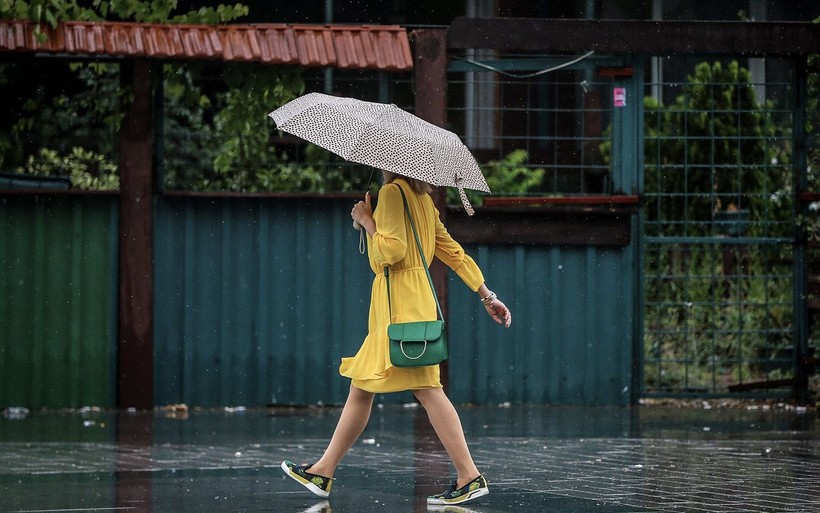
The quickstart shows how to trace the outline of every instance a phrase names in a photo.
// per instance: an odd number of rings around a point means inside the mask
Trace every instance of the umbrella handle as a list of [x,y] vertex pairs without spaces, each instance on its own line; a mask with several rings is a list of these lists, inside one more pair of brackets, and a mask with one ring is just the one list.
[[358,248],[361,255],[365,254],[366,248],[366,244],[364,235],[365,231],[361,226],[357,229],[359,229],[359,244]]
[[456,172],[455,180],[455,184],[458,190],[459,196],[468,216],[471,216],[475,214],[475,212],[467,197],[463,187],[464,180],[462,176],[459,172]]

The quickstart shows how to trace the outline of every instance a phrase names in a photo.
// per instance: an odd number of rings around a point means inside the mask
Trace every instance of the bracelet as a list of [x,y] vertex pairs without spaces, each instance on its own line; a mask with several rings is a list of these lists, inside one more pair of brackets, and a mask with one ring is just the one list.
[[494,300],[498,298],[495,292],[490,292],[490,294],[484,298],[481,298],[481,301],[485,306],[489,304]]

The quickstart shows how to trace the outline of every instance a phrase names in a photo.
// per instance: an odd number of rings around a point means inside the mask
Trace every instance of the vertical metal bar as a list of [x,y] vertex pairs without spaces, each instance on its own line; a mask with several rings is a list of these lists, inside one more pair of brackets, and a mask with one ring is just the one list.
[[[652,84],[651,92],[652,96],[659,104],[663,104],[663,88],[662,84],[663,80],[663,57],[653,56],[651,59],[651,70]],[[663,19],[663,0],[652,0],[652,20],[659,21]]]
[[[632,369],[630,402],[636,405],[644,391],[644,352],[645,344],[644,321],[645,317],[644,272],[644,211],[640,207],[631,224],[632,240],[633,275],[631,279],[638,301],[635,300],[633,328],[633,365]],[[646,167],[644,160],[645,115],[642,96],[645,87],[643,70],[644,64],[642,57],[635,57],[631,64],[635,72],[631,78],[632,106],[628,106],[633,112],[634,125],[631,131],[631,136],[634,140],[634,163],[630,167],[633,173],[629,182],[623,181],[620,185],[624,191],[627,183],[631,183],[631,192],[640,196],[644,195],[644,174]],[[614,176],[611,181],[613,189],[617,191]]]
[[[334,68],[328,67],[323,71],[324,79],[324,92],[327,94],[333,94],[334,72]],[[328,24],[333,23],[334,15],[334,7],[333,0],[325,0],[325,23]]]
[[[0,195],[0,260],[3,266],[4,272],[0,274],[0,297],[5,298],[4,307],[0,309],[0,340],[6,341],[12,339],[12,328],[10,320],[13,315],[12,310],[14,303],[11,292],[11,281],[14,274],[13,258],[10,251],[11,245],[9,240],[11,235],[11,209],[8,198]],[[11,371],[11,349],[4,346],[0,352],[0,374],[4,379],[0,381],[0,404],[10,405],[15,403],[11,400],[10,388],[7,384]]]
[[236,349],[236,344],[232,337],[231,320],[236,314],[232,315],[231,311],[238,306],[233,302],[235,298],[231,297],[232,286],[229,280],[235,278],[236,274],[232,267],[234,250],[235,252],[232,227],[234,223],[233,208],[229,208],[224,201],[220,201],[215,210],[219,211],[224,222],[220,224],[214,242],[218,249],[219,259],[221,285],[219,289],[219,296],[212,298],[219,307],[212,313],[218,313],[219,317],[218,322],[219,338],[223,341],[218,347],[219,362],[215,366],[217,374],[219,404],[225,404],[232,405],[231,398],[232,382],[235,378],[231,372],[232,363]]
[[154,83],[154,94],[153,98],[154,114],[154,128],[155,134],[154,143],[155,147],[153,163],[155,171],[156,181],[156,190],[162,193],[165,189],[165,115],[165,98],[164,100],[165,83],[164,64],[158,62],[153,68],[153,72],[155,76]]
[[[645,256],[643,236],[644,232],[644,209],[638,209],[637,215],[633,219],[631,228],[635,251],[633,251],[633,265],[635,272],[632,281],[636,296],[640,300],[635,302],[635,321],[633,327],[633,343],[632,354],[633,368],[630,399],[631,404],[637,404],[645,392],[645,346],[645,314],[646,302],[644,281],[645,277],[644,270]],[[637,192],[642,195],[643,190]]]
[[389,103],[391,100],[390,82],[390,78],[388,73],[380,70],[377,74],[378,84],[378,94],[379,102],[385,103]]
[[83,228],[82,201],[77,201],[71,205],[72,221],[70,225],[72,237],[70,262],[72,279],[67,291],[70,299],[69,312],[68,360],[69,364],[68,395],[68,402],[72,405],[79,404],[84,391],[80,388],[82,384],[80,373],[81,366],[82,350],[86,341],[81,333],[82,317],[82,291],[81,284],[85,283],[82,274],[82,254]]
[[[715,126],[716,122],[715,117],[715,109],[716,105],[715,96],[715,90],[716,78],[714,74],[714,66],[710,73],[709,98],[710,96],[709,117],[710,157],[709,156],[710,176],[710,202],[713,209],[715,204],[715,199],[714,195],[716,187],[715,164],[716,142]],[[715,393],[717,386],[716,358],[717,352],[717,333],[713,328],[711,339],[711,363],[710,367],[711,381],[711,391]],[[713,276],[713,295],[715,290],[720,290],[726,278],[722,276],[717,277]],[[713,309],[722,302],[722,298],[718,297],[716,302],[711,305]],[[694,224],[698,220],[693,220]]]
[[33,275],[33,282],[35,293],[33,304],[34,315],[31,322],[32,344],[31,360],[33,364],[32,370],[31,393],[29,397],[30,404],[40,406],[47,404],[43,390],[44,378],[44,365],[46,352],[44,347],[46,339],[44,331],[47,325],[45,318],[44,305],[46,294],[46,256],[47,224],[46,215],[52,202],[47,199],[43,201],[42,208],[37,208],[34,215],[34,232],[33,253],[30,255],[36,263]]
[[805,131],[806,121],[806,110],[808,102],[808,83],[807,60],[805,55],[795,59],[793,122],[793,167],[794,179],[793,216],[794,222],[793,287],[795,384],[794,389],[795,398],[801,404],[806,404],[809,399],[809,389],[808,384],[809,372],[805,361],[808,355],[808,311],[807,296],[808,292],[807,247],[808,238],[806,230],[797,223],[798,217],[807,215],[807,206],[798,200],[800,194],[806,192],[808,184],[806,172],[808,162],[807,153],[807,140]]

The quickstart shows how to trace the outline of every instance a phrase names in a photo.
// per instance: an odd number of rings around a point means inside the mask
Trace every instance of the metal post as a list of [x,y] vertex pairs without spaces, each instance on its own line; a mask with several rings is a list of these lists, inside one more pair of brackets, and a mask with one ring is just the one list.
[[[651,59],[651,82],[652,80],[651,93],[652,97],[661,105],[663,101],[663,88],[662,84],[663,80],[663,56],[653,56]],[[663,20],[663,0],[652,0],[652,20],[659,21]]]
[[153,163],[154,133],[152,83],[153,64],[147,59],[125,60],[121,68],[122,85],[132,90],[135,97],[128,107],[120,132],[120,178],[121,182],[119,232],[118,346],[118,406],[122,408],[132,407],[142,409],[153,408],[153,391],[153,203],[154,182]]
[[[414,52],[415,82],[416,86],[415,97],[415,114],[430,123],[440,127],[446,127],[448,45],[447,47],[447,29],[422,29],[412,32],[415,39]],[[437,263],[431,267],[431,273],[444,315],[447,316],[447,273],[443,265]],[[447,211],[445,194],[437,191],[434,195],[434,200],[439,211],[442,222],[446,223]],[[442,364],[442,384],[447,385],[447,366]]]
[[[762,105],[766,102],[766,62],[765,58],[750,58],[748,62],[748,67],[752,77],[752,81],[754,86],[758,103]],[[749,0],[749,14],[751,21],[762,22],[767,20],[766,0]]]
[[[331,66],[324,70],[324,92],[327,94],[333,94],[334,69]],[[325,0],[325,23],[329,24],[333,23],[333,15],[334,9],[333,0]]]
[[[808,306],[807,249],[808,237],[805,229],[795,222],[794,230],[795,236],[793,263],[793,290],[795,374],[794,389],[795,397],[799,404],[807,404],[809,397],[809,371],[806,361],[808,357]],[[808,101],[807,62],[805,55],[795,59],[795,73],[793,119],[793,167],[794,175],[793,220],[807,215],[807,205],[799,201],[800,195],[806,191],[808,186],[806,172],[808,163],[807,154],[807,142],[805,130],[806,122],[806,110]]]

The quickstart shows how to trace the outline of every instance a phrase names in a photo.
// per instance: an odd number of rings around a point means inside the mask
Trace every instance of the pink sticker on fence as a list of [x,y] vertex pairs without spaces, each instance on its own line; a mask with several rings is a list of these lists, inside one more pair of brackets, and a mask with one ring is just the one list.
[[615,107],[626,107],[626,92],[625,88],[617,87],[619,88],[613,88],[613,101]]

